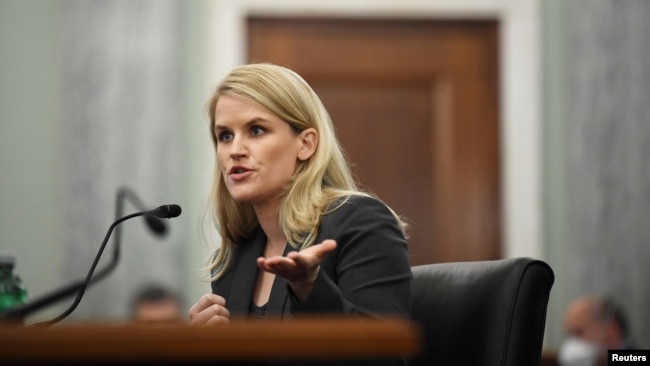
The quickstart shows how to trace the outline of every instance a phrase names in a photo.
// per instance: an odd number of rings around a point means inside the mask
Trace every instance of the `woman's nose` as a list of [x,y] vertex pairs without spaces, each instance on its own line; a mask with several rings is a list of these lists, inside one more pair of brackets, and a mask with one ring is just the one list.
[[235,136],[237,137],[234,137],[230,146],[231,148],[230,154],[231,158],[236,159],[243,157],[246,155],[246,145],[242,138]]

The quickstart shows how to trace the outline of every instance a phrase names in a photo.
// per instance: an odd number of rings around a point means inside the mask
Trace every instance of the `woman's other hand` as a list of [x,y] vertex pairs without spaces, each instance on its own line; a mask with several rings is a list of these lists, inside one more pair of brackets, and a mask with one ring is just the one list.
[[230,322],[230,313],[226,307],[226,302],[224,298],[218,295],[212,293],[208,293],[200,298],[189,310],[189,316],[191,321],[191,325],[196,326],[201,326],[221,324]]

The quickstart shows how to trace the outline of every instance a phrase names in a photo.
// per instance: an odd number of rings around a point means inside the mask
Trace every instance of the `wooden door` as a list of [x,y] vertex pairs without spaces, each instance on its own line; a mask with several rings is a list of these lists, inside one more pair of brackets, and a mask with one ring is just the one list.
[[287,18],[250,17],[248,21],[248,61],[266,61],[288,66],[303,76],[321,97],[333,120],[340,140],[360,181],[411,222],[409,249],[413,265],[437,262],[495,259],[500,258],[501,225],[498,96],[498,22],[489,21],[397,20]]

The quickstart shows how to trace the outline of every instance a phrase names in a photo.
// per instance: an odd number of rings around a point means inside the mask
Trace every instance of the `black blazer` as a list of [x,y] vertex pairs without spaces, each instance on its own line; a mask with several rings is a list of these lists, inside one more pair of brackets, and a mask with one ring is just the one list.
[[[410,314],[411,290],[411,272],[407,249],[407,242],[393,215],[382,202],[374,198],[363,196],[351,196],[341,207],[322,217],[315,244],[327,239],[335,239],[338,247],[322,261],[320,271],[312,292],[304,302],[298,302],[285,281],[279,277],[275,278],[265,314],[287,316],[312,313],[325,314],[345,314],[365,316],[390,315],[401,315],[407,318]],[[247,316],[259,270],[255,260],[263,254],[266,236],[259,226],[255,233],[237,245],[230,270],[212,284],[212,292],[226,298],[226,306],[233,316]],[[294,248],[288,245],[285,254]]]

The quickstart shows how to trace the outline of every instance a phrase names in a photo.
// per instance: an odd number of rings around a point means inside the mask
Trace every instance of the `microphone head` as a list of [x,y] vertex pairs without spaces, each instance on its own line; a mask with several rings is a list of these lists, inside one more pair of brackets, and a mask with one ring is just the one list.
[[170,204],[168,205],[163,205],[151,211],[154,216],[161,218],[172,218],[176,217],[180,215],[182,210],[180,206],[175,204]]

